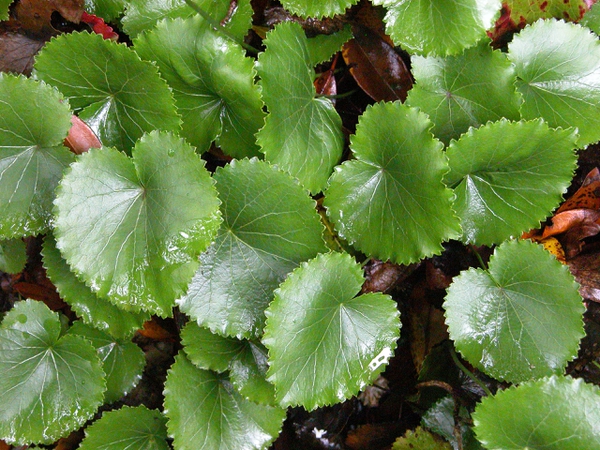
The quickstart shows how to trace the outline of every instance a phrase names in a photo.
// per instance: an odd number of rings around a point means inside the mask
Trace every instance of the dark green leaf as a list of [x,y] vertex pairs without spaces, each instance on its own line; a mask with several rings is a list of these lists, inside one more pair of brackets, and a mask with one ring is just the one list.
[[13,274],[21,272],[25,266],[27,259],[25,244],[22,239],[10,239],[6,240],[0,241],[0,271]]

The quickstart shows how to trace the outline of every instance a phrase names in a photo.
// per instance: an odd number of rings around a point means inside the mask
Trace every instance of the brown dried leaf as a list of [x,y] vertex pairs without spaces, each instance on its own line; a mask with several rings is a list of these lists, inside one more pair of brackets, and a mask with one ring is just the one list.
[[[545,227],[542,235],[542,239],[564,233],[576,227],[582,227],[588,225],[598,224],[594,223],[600,219],[600,210],[584,209],[573,209],[558,213],[551,218],[552,224],[553,225]],[[597,232],[583,237],[581,239],[597,234]]]
[[590,209],[600,209],[600,172],[598,168],[594,168],[587,175],[581,187],[576,191],[574,195],[564,202],[557,211],[557,213],[570,210],[583,208]]
[[580,285],[579,291],[583,298],[600,303],[600,252],[596,252],[594,253],[588,253],[579,255],[567,262],[570,269],[576,280]]
[[64,19],[74,23],[79,23],[83,12],[84,0],[20,0],[16,5],[14,11],[14,17],[19,24],[22,31],[27,34],[40,35],[51,35],[57,32],[52,25],[52,14],[56,12],[60,14]]
[[404,266],[387,262],[383,262],[379,260],[372,260],[369,264],[365,266],[365,281],[362,287],[361,293],[378,292],[387,292],[393,288],[398,283],[410,275],[418,265],[414,264],[408,266]]
[[393,443],[395,439],[402,430],[402,425],[398,423],[380,423],[376,424],[367,424],[350,431],[347,436],[345,443],[348,448],[352,450],[375,450],[387,448]]
[[74,114],[71,119],[72,126],[69,131],[64,143],[74,154],[81,154],[88,151],[91,148],[100,148],[102,145],[99,139],[87,124],[76,116]]
[[342,54],[346,63],[350,68],[350,72],[364,92],[376,101],[384,101],[405,100],[408,92],[412,86],[412,80],[411,75],[403,60],[393,47],[383,39],[375,32],[361,25],[355,25],[353,28],[354,38],[343,45]]
[[10,72],[20,74],[30,75],[33,67],[34,57],[44,45],[46,41],[15,32],[7,32],[0,35],[0,72]]

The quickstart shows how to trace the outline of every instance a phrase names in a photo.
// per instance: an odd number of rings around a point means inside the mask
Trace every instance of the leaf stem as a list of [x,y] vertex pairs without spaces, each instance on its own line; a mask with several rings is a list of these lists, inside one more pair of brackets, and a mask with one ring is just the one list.
[[213,19],[210,15],[191,0],[184,0],[186,4],[196,11],[214,30],[220,32],[228,38],[240,45],[249,52],[253,54],[258,54],[259,50],[243,41],[239,41],[237,38],[218,22]]
[[451,356],[454,362],[459,368],[462,371],[472,380],[479,386],[480,386],[487,396],[493,396],[492,392],[491,392],[487,386],[468,369],[466,367],[459,359],[454,349],[452,347],[450,350]]
[[472,251],[475,255],[481,267],[482,268],[487,271],[488,271],[488,267],[486,263],[483,260],[481,256],[473,244],[470,244],[470,247]]

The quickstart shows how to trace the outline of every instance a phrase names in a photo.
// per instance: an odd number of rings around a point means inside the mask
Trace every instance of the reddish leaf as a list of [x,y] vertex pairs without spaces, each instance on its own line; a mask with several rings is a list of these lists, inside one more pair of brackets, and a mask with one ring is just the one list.
[[[564,233],[578,226],[578,228],[591,225],[599,225],[596,223],[600,217],[600,210],[586,209],[573,209],[557,213],[557,214],[552,217],[552,225],[545,227],[542,235],[542,239]],[[597,231],[595,233],[582,237],[582,239],[597,234]]]
[[339,53],[337,53],[331,66],[330,69],[322,73],[314,82],[314,84],[317,94],[322,95],[329,96],[333,96],[337,94],[337,86],[334,74],[335,69]]
[[147,338],[155,340],[166,341],[175,341],[173,334],[159,324],[156,318],[154,318],[143,323],[143,329],[137,331],[142,335]]
[[412,79],[410,73],[401,57],[390,44],[383,39],[375,32],[361,25],[353,26],[354,38],[343,46],[342,54],[346,63],[350,68],[350,72],[360,87],[372,98],[377,101],[384,101],[405,100],[408,91],[412,86]]
[[345,443],[348,448],[352,450],[373,450],[389,448],[396,438],[403,430],[401,423],[380,423],[378,424],[369,424],[363,425],[349,432]]
[[594,168],[587,175],[582,185],[572,197],[565,201],[557,211],[557,213],[570,210],[582,208],[595,209],[600,209],[600,172],[598,168]]
[[34,57],[37,53],[44,45],[46,41],[15,32],[8,32],[0,34],[0,72],[11,72],[21,74],[30,75],[33,67]]
[[64,142],[65,146],[71,149],[72,152],[76,154],[81,154],[88,151],[91,148],[100,148],[102,145],[99,139],[86,123],[73,114],[71,121],[72,125]]
[[104,39],[114,40],[118,40],[118,33],[114,32],[113,28],[107,25],[102,18],[92,14],[88,14],[88,13],[84,11],[81,17],[81,21],[91,26],[94,33],[102,35]]

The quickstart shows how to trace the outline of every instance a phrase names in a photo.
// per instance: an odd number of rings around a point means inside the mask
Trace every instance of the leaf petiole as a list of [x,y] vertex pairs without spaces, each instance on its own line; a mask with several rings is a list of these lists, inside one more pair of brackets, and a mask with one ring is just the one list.
[[490,396],[494,396],[487,386],[468,369],[459,359],[453,347],[450,350],[451,356],[454,362],[457,366],[462,371],[479,386],[480,386],[487,396],[492,397]]

